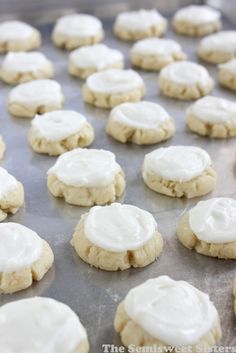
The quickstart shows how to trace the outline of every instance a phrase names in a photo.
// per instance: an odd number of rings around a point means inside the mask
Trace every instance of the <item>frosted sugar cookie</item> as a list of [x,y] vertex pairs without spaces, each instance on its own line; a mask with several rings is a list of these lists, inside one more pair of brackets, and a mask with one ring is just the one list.
[[18,181],[10,174],[4,168],[0,167],[0,221],[2,221],[6,218],[9,213],[14,215],[23,204],[24,202],[24,189],[22,184]]
[[236,59],[233,59],[223,64],[220,64],[219,67],[219,80],[221,85],[230,89],[236,91]]
[[145,88],[144,83],[140,75],[136,72],[132,70],[111,69],[95,73],[89,76],[86,81],[85,85],[83,87],[83,100],[88,103],[98,107],[107,108],[111,108],[119,104],[126,102],[133,102],[140,101],[143,96],[145,92]]
[[217,176],[215,170],[213,169],[211,159],[207,152],[200,148],[193,146],[171,146],[169,147],[156,149],[150,153],[146,154],[144,160],[142,168],[142,174],[145,184],[151,189],[159,193],[174,197],[183,197],[191,198],[207,194],[208,193],[213,190],[216,184]]
[[172,98],[183,100],[188,100],[197,99],[208,94],[212,90],[214,85],[214,81],[210,76],[207,70],[202,66],[192,62],[182,61],[184,62],[177,62],[170,64],[162,69],[160,73],[160,77],[159,81],[160,85],[160,89],[163,94]]
[[109,271],[125,270],[131,267],[143,267],[148,265],[157,259],[162,251],[163,245],[163,240],[161,235],[157,229],[157,223],[150,213],[132,205],[122,205],[118,203],[113,203],[112,205],[106,206],[96,206],[90,209],[88,213],[83,215],[80,220],[73,235],[71,243],[82,260],[95,267]]
[[167,20],[157,11],[155,9],[151,10],[147,10],[141,9],[142,10],[120,13],[116,18],[114,26],[114,32],[117,37],[123,40],[133,41],[148,37],[160,37],[166,32],[167,28]]
[[130,290],[123,301],[119,305],[117,309],[114,322],[115,330],[120,334],[122,343],[126,346],[135,347],[137,352],[142,350],[148,348],[160,351],[180,351],[202,352],[211,351],[211,348],[221,339],[221,329],[219,317],[216,309],[214,305],[210,300],[209,296],[188,283],[184,281],[175,281],[167,276],[161,276],[156,278],[150,279],[138,286]]
[[236,31],[221,31],[221,32],[214,34],[208,36],[201,40],[198,49],[198,56],[205,61],[214,64],[218,64],[226,62],[230,60],[235,57],[236,49]]
[[64,110],[66,111],[61,110],[57,111],[49,112],[42,115],[37,115],[31,122],[31,127],[29,133],[29,142],[34,151],[40,153],[45,153],[51,155],[59,155],[67,151],[69,151],[78,147],[85,147],[90,145],[94,138],[94,130],[90,123],[89,124],[84,116],[74,111]]
[[33,27],[26,23],[19,21],[7,21],[0,23],[0,53],[11,51],[26,51],[36,49],[41,45],[41,35],[39,31]]
[[69,73],[74,76],[78,77],[82,79],[86,79],[90,75],[94,73],[99,71],[103,71],[110,68],[117,68],[122,69],[124,66],[124,59],[123,55],[120,51],[110,48],[103,44],[96,44],[94,45],[80,48],[73,51],[69,56]]
[[6,148],[5,145],[4,141],[3,140],[1,134],[0,136],[0,161],[2,159]]
[[190,5],[179,10],[175,13],[173,20],[173,27],[176,32],[183,35],[192,36],[203,36],[220,30],[221,26],[221,16],[220,12],[208,6]]
[[116,161],[115,156],[112,152],[104,150],[88,149],[81,149],[79,148],[61,155],[53,167],[48,170],[48,187],[51,193],[56,197],[64,197],[66,201],[71,204],[82,206],[102,205],[107,203],[114,202],[117,197],[121,196],[125,188],[125,183],[124,174],[120,166]]
[[36,232],[20,224],[9,222],[9,223],[0,223],[0,292],[5,293],[13,293],[27,288],[31,286],[33,282],[41,280],[51,267],[53,263],[54,259],[53,253],[48,243],[39,237]]
[[186,116],[186,122],[189,128],[194,132],[200,135],[213,137],[214,138],[224,138],[236,136],[236,103],[222,98],[208,96],[202,98],[198,100],[194,103],[187,109]]
[[178,43],[173,40],[169,39],[150,38],[146,38],[135,43],[131,49],[131,61],[134,66],[141,68],[145,70],[158,71],[167,65],[175,61],[186,60],[186,56],[183,52],[181,47]]
[[11,353],[21,353],[25,352],[40,353],[44,352],[51,353],[88,353],[89,347],[86,330],[81,323],[77,315],[66,305],[51,298],[39,297],[24,299],[16,301],[3,305],[0,309],[0,328],[1,332],[0,339],[0,345],[3,351]]
[[67,50],[71,50],[81,46],[91,45],[99,42],[103,39],[104,35],[103,29],[101,21],[97,18],[93,16],[85,14],[70,14],[62,17],[58,19],[52,33],[52,39],[54,44],[59,47]]
[[11,114],[18,117],[27,117],[32,118],[37,114],[41,114],[62,108],[64,102],[64,98],[60,84],[53,80],[42,79],[40,80],[36,80],[20,84],[11,90],[8,99],[8,109]]
[[2,63],[0,70],[0,79],[9,84],[17,84],[25,82],[43,78],[51,78],[53,75],[53,66],[51,62],[45,56],[45,55],[39,52],[9,52],[6,56]]
[[151,144],[160,142],[169,139],[175,132],[175,127],[173,119],[169,115],[160,105],[152,102],[142,101],[144,102],[130,103],[124,103],[112,109],[108,121],[106,128],[106,132],[114,138],[122,143],[131,142],[138,144]]
[[177,234],[180,241],[187,248],[192,249],[201,254],[208,256],[226,259],[236,259],[236,200],[229,198],[225,198],[214,198],[204,201],[197,202],[197,205],[184,214],[181,219],[177,230]]

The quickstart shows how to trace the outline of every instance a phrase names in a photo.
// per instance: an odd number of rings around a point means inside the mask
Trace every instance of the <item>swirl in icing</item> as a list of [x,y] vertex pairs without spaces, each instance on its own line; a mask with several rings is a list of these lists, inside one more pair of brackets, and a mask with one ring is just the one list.
[[207,70],[202,66],[198,64],[191,62],[186,61],[182,61],[180,62],[175,62],[168,65],[161,70],[160,74],[160,78],[168,80],[178,84],[185,85],[197,85],[195,84],[207,85],[211,79],[209,74]]
[[211,159],[207,152],[202,149],[198,147],[192,146],[172,146],[164,148],[159,148],[147,154],[144,159],[143,170],[143,176],[145,180],[148,174],[154,174],[159,176],[167,180],[182,182],[188,181],[193,179],[201,175],[208,167],[211,163]]
[[218,320],[218,315],[214,304],[210,301],[209,296],[188,283],[184,281],[175,281],[167,276],[161,276],[156,278],[150,279],[138,286],[132,289],[127,295],[124,301],[125,309],[130,318],[139,325],[153,337],[169,345],[176,346],[192,345],[198,343],[200,339],[212,329]]
[[95,44],[95,45],[84,47],[79,48],[75,50],[70,54],[69,58],[75,66],[82,68],[95,68],[98,70],[103,70],[110,66],[120,62],[123,62],[124,60],[123,54],[119,51],[111,48],[103,44]]
[[46,113],[42,115],[38,115],[32,120],[31,124],[33,128],[35,128],[37,135],[42,137],[49,141],[57,141],[62,140],[70,136],[79,132],[83,127],[86,123],[86,118],[82,115],[74,111],[64,110],[57,110],[59,111],[54,111]]
[[12,102],[33,105],[39,105],[43,104],[44,105],[50,104],[55,105],[60,105],[64,99],[63,96],[60,84],[53,80],[45,79],[36,80],[20,84],[11,90],[9,97],[9,101]]
[[17,186],[17,180],[10,174],[4,168],[0,167],[0,195],[1,199],[3,197],[9,192],[13,191]]
[[233,74],[234,75],[236,75],[236,59],[233,59],[225,63],[218,65],[219,69],[221,69],[229,72]]
[[129,30],[138,31],[144,30],[156,25],[157,26],[161,24],[166,22],[165,18],[157,11],[155,9],[149,10],[139,9],[141,10],[128,12],[120,13],[117,17],[115,23],[115,27],[119,27],[126,28]]
[[96,206],[90,209],[89,213],[85,219],[84,226],[84,231],[87,238],[95,245],[109,251],[116,252],[121,252],[131,250],[135,250],[146,244],[153,236],[157,228],[156,221],[150,213],[132,205],[123,205],[118,203],[114,203],[108,206]]
[[54,30],[55,33],[61,34],[66,36],[77,37],[95,36],[102,31],[102,25],[101,21],[97,18],[93,16],[85,14],[70,14],[72,15],[67,15],[62,17],[57,20]]
[[194,207],[189,211],[189,221],[190,227],[197,238],[203,241],[210,243],[226,243],[236,241],[236,200],[229,198],[225,198],[213,198],[205,201],[201,201]]
[[0,344],[2,352],[15,353],[40,353],[44,352],[51,353],[70,353],[76,351],[80,343],[87,339],[87,334],[78,317],[68,306],[53,299],[40,297],[34,297],[34,298],[18,300],[4,305],[0,308]]
[[50,63],[45,56],[45,55],[39,52],[9,52],[6,56],[2,63],[1,69],[6,70],[17,72],[30,72],[34,71],[39,70],[49,63]]
[[48,170],[48,174],[54,174],[59,180],[67,185],[78,187],[104,187],[114,182],[115,177],[121,170],[121,168],[115,159],[115,155],[110,151],[94,149],[78,148],[63,154],[58,158],[54,166]]
[[174,17],[174,21],[189,22],[189,23],[198,25],[199,24],[203,24],[215,22],[220,20],[221,16],[220,12],[208,6],[203,6],[191,5],[177,11]]
[[133,46],[131,50],[131,53],[137,54],[141,54],[146,56],[151,55],[155,55],[163,57],[168,57],[174,55],[174,54],[182,52],[182,48],[181,47],[176,41],[169,39],[163,39],[157,38],[153,37],[155,38],[146,38],[142,40],[137,41]]
[[151,102],[145,101],[140,102],[130,103],[124,103],[112,109],[109,119],[115,122],[118,122],[130,126],[137,128],[148,129],[152,129],[157,128],[170,118],[168,113],[158,104]]
[[198,100],[190,106],[187,110],[187,114],[195,117],[207,123],[225,123],[231,120],[236,120],[236,103],[219,97],[208,96],[202,98]]
[[26,23],[19,21],[6,21],[0,24],[0,40],[3,41],[19,40],[23,40],[27,39],[32,36],[33,32],[34,32],[34,28]]
[[7,223],[0,223],[0,272],[9,273],[22,270],[31,267],[33,263],[39,259],[42,253],[43,246],[43,242],[41,238],[37,234],[37,233],[26,227],[20,224],[16,223],[9,222]]
[[202,39],[199,46],[199,51],[204,51],[209,52],[213,51],[220,52],[226,52],[230,53],[235,54],[236,48],[236,31],[222,31],[217,33],[208,36]]
[[98,72],[91,75],[87,78],[86,83],[89,89],[95,92],[111,94],[116,93],[123,93],[128,92],[141,86],[145,86],[143,80],[139,74],[133,70],[111,69],[99,72]]

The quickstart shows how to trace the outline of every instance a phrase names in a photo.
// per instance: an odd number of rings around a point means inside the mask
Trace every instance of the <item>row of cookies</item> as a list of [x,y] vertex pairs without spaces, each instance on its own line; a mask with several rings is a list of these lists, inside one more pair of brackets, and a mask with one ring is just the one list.
[[[195,352],[203,352],[210,351],[220,340],[222,335],[219,315],[215,306],[207,294],[185,281],[176,281],[167,276],[160,276],[149,280],[131,289],[116,309],[114,321],[114,328],[120,335],[123,344],[134,352],[139,352],[145,347],[152,351],[162,352],[172,350]],[[26,351],[42,352],[47,348],[47,353],[89,353],[89,339],[87,333],[78,316],[66,305],[50,298],[35,297],[33,298],[20,300],[4,305],[0,309],[0,327],[1,331],[0,342],[1,346],[4,351],[10,350],[11,352]],[[109,344],[103,344],[103,350],[108,353],[110,347],[119,348]],[[125,352],[124,347],[120,346],[119,351]]]
[[[102,41],[104,34],[102,23],[99,19],[93,16],[85,14],[73,14],[64,16],[58,19],[52,33],[52,39],[56,46],[70,50],[80,46],[90,45]],[[128,12],[119,14],[116,19],[114,26],[114,32],[120,39],[127,40],[136,40],[148,37],[157,36],[161,36],[166,32],[167,26],[167,20],[156,10],[145,10],[141,10]],[[209,7],[205,6],[189,6],[178,11],[174,17],[173,22],[173,27],[177,33],[189,35],[205,35],[217,31],[221,28],[221,16],[220,12]],[[0,52],[30,50],[38,48],[41,43],[41,36],[40,32],[31,26],[23,22],[17,21],[5,21],[0,24]]]

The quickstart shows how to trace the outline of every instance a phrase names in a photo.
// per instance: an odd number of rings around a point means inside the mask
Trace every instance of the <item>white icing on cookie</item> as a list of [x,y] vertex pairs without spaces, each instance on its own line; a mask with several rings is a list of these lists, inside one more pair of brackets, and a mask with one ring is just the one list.
[[203,6],[191,5],[177,11],[177,12],[174,17],[174,21],[175,21],[187,22],[195,25],[205,24],[215,22],[220,20],[221,16],[220,12],[208,6]]
[[146,244],[153,236],[157,228],[156,221],[150,213],[132,205],[123,205],[118,203],[114,203],[108,206],[96,206],[90,209],[89,214],[86,216],[84,224],[84,231],[87,238],[95,245],[103,249],[114,252],[121,252],[131,250],[135,250]]
[[2,63],[1,69],[10,71],[15,72],[33,72],[41,69],[45,67],[44,66],[48,64],[49,62],[45,56],[45,55],[39,52],[9,52],[4,59]]
[[33,263],[39,259],[42,253],[43,246],[43,242],[41,238],[37,234],[37,233],[26,227],[20,224],[16,223],[9,222],[7,223],[0,223],[0,272],[9,273],[22,270],[31,267]]
[[4,168],[0,167],[0,198],[2,198],[8,194],[6,193],[8,193],[14,190],[17,186],[17,180],[10,174]]
[[196,206],[192,208],[189,212],[189,224],[191,229],[198,239],[210,243],[226,243],[236,241],[236,200],[229,198],[225,198],[214,198],[204,201],[198,202]]
[[70,37],[80,37],[95,36],[101,32],[102,30],[102,25],[101,21],[97,18],[93,16],[85,14],[74,14],[70,15],[67,15],[62,17],[57,20],[54,30],[54,32]]
[[218,65],[219,69],[221,69],[225,71],[227,71],[234,75],[236,75],[236,59],[233,59],[225,63]]
[[90,68],[95,68],[98,70],[103,70],[110,66],[114,65],[117,63],[123,62],[124,58],[122,53],[120,51],[110,48],[104,44],[96,44],[94,45],[80,48],[75,50],[71,53],[69,57],[71,61],[76,66],[83,69]]
[[54,111],[46,113],[42,115],[37,115],[31,122],[32,126],[36,131],[39,136],[44,138],[49,141],[59,141],[79,132],[83,127],[86,123],[86,118],[82,115],[74,111],[66,110],[57,110],[59,111]]
[[193,179],[201,175],[207,168],[211,163],[210,157],[207,152],[202,149],[198,147],[192,146],[172,146],[164,148],[159,148],[150,153],[146,154],[144,159],[143,170],[144,179],[147,174],[154,174],[167,180],[182,182],[188,181]]
[[227,123],[225,122],[235,119],[236,121],[236,103],[219,97],[208,96],[202,98],[198,100],[190,106],[187,110],[187,114],[195,117],[207,123],[217,124],[218,123]]
[[132,70],[110,69],[109,70],[98,72],[91,75],[87,78],[86,83],[89,89],[95,92],[107,94],[119,93],[123,93],[131,91],[139,87],[145,85],[140,75],[136,72]]
[[170,118],[168,113],[158,104],[152,102],[142,101],[143,102],[129,103],[124,103],[112,109],[109,119],[115,122],[121,123],[127,126],[131,126],[136,128],[149,129],[153,129],[157,128],[163,124],[167,120]]
[[115,27],[125,28],[126,29],[134,31],[141,31],[149,28],[153,26],[157,26],[161,24],[166,22],[166,21],[162,15],[157,11],[153,9],[154,10],[149,10],[139,9],[141,10],[128,12],[120,13],[117,17],[115,23]]
[[133,46],[131,50],[132,53],[136,54],[140,54],[144,56],[154,55],[156,56],[163,57],[163,58],[172,56],[177,53],[182,53],[182,49],[180,45],[175,41],[170,39],[163,39],[157,38],[153,37],[155,38],[146,38],[142,40],[137,41]]
[[236,31],[222,31],[208,36],[202,39],[200,43],[199,48],[200,51],[213,52],[225,52],[235,54],[236,48]]
[[60,84],[53,80],[44,79],[40,79],[20,84],[11,90],[9,97],[9,101],[16,103],[36,106],[45,105],[59,105],[63,102],[63,97],[61,88]]
[[115,177],[121,169],[118,163],[116,163],[115,156],[112,152],[100,149],[101,150],[93,149],[79,148],[65,153],[60,156],[53,167],[49,169],[48,174],[52,174],[56,175],[59,180],[67,185],[78,187],[104,187],[114,182]]
[[153,337],[169,345],[178,346],[192,345],[199,342],[201,338],[207,334],[214,326],[218,319],[218,315],[214,305],[210,300],[208,295],[202,292],[185,281],[175,281],[167,276],[161,276],[149,280],[129,291],[124,301],[125,309],[130,318],[139,325]]
[[81,342],[87,339],[87,334],[78,317],[68,306],[53,299],[40,297],[36,297],[28,299],[18,300],[2,306],[0,309],[0,344],[2,352],[13,353],[70,353],[75,352]]
[[186,61],[182,61],[180,62],[175,62],[170,64],[162,69],[160,73],[160,77],[161,79],[165,79],[173,82],[174,83],[182,85],[198,85],[196,84],[208,85],[210,79],[211,79],[207,70],[202,66],[198,64],[191,62]]
[[19,21],[7,21],[0,23],[0,41],[4,41],[19,40],[24,40],[29,39],[32,35],[34,31],[34,28],[26,23]]

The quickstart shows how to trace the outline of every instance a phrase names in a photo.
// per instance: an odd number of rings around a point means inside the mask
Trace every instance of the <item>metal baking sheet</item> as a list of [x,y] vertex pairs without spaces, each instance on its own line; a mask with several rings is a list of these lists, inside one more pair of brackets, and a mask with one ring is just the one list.
[[[221,196],[236,197],[236,173],[234,159],[236,148],[236,139],[222,140],[213,140],[200,137],[187,131],[185,125],[185,110],[190,103],[166,98],[159,93],[157,73],[139,71],[145,82],[147,91],[145,99],[160,103],[174,119],[177,127],[176,135],[170,140],[162,144],[149,146],[124,145],[107,136],[104,130],[109,111],[92,107],[83,103],[81,93],[82,81],[69,77],[67,70],[68,53],[57,49],[51,44],[50,36],[53,24],[38,25],[43,37],[42,51],[55,63],[55,79],[62,85],[65,96],[65,108],[74,109],[85,115],[95,128],[96,137],[92,147],[106,149],[114,152],[126,175],[127,186],[125,194],[119,201],[136,205],[152,213],[156,219],[164,239],[164,250],[160,258],[153,264],[145,268],[112,273],[92,268],[79,259],[69,243],[75,227],[81,215],[86,212],[87,208],[71,206],[49,194],[46,184],[48,170],[54,163],[56,158],[34,153],[28,145],[27,138],[30,121],[26,119],[14,118],[8,114],[6,106],[7,96],[11,87],[0,83],[0,129],[7,146],[6,153],[1,165],[14,175],[25,185],[25,207],[7,220],[21,223],[35,230],[51,244],[55,255],[55,265],[41,282],[35,284],[29,289],[13,295],[1,295],[0,304],[23,298],[42,295],[54,298],[67,304],[78,314],[87,330],[92,353],[102,352],[102,344],[122,344],[113,328],[113,319],[117,305],[131,288],[150,278],[165,274],[177,280],[184,279],[209,294],[218,309],[223,329],[222,347],[236,346],[235,321],[233,310],[232,282],[236,272],[235,261],[224,261],[199,255],[184,248],[176,239],[176,227],[183,211],[197,203],[199,198],[190,200],[169,198],[158,194],[148,189],[142,181],[140,169],[145,154],[160,146],[179,145],[195,145],[206,149],[211,156],[219,176],[217,186],[214,192],[200,199],[206,199],[213,196]],[[116,40],[112,33],[112,19],[104,21],[106,32],[105,43],[122,51],[126,59],[126,68],[130,67],[129,58],[129,50],[132,44]],[[166,37],[175,39],[182,45],[190,60],[197,61],[195,53],[199,40],[177,36],[169,29]],[[210,74],[216,79],[213,95],[235,100],[235,94],[219,87],[217,80],[217,68],[209,65]],[[233,28],[226,20],[223,28]]]

